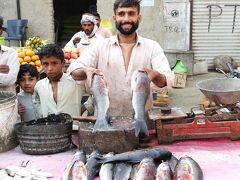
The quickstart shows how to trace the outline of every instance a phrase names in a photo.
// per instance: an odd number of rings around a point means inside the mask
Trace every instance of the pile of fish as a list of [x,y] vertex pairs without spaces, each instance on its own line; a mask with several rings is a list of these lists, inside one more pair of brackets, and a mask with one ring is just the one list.
[[50,173],[41,171],[34,169],[27,168],[25,167],[15,166],[11,165],[13,166],[8,166],[5,168],[0,170],[0,179],[3,180],[17,180],[15,179],[22,180],[47,180],[47,179],[52,177],[54,176]]
[[117,154],[109,153],[105,155],[102,155],[97,151],[92,152],[87,159],[84,152],[80,151],[75,154],[71,162],[67,167],[64,172],[62,176],[62,180],[92,180],[95,176],[99,175],[100,179],[103,180],[156,180],[202,180],[203,176],[202,171],[199,165],[190,157],[183,157],[178,160],[177,158],[172,155],[172,153],[162,148],[153,148],[155,149],[139,150],[133,151]]

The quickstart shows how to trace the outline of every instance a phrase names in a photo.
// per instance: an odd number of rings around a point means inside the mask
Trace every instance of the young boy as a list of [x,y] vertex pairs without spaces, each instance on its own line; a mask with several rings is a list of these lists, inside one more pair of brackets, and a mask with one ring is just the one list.
[[42,63],[42,67],[47,76],[47,77],[38,81],[35,87],[35,92],[36,96],[35,99],[35,103],[36,109],[41,110],[40,114],[41,112],[42,117],[46,117],[50,114],[66,113],[72,116],[79,116],[80,114],[82,94],[85,87],[76,83],[76,81],[71,78],[71,76],[63,72],[63,68],[65,65],[64,54],[61,48],[54,44],[48,44],[42,48],[39,54]]
[[39,118],[37,114],[36,115],[36,111],[34,108],[33,99],[32,101],[34,90],[34,88],[39,78],[39,73],[36,67],[29,64],[25,64],[20,66],[20,70],[19,70],[17,78],[17,82],[20,87],[22,90],[21,92],[17,94],[18,104],[18,113],[20,114],[22,122],[23,121],[28,121],[33,120]]

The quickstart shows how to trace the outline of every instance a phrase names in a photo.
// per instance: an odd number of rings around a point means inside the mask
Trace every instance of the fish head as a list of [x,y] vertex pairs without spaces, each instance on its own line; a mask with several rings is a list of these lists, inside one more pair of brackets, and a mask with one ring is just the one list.
[[143,163],[153,163],[153,159],[151,158],[145,158],[140,162]]
[[189,180],[194,179],[194,172],[193,168],[191,164],[187,158],[181,157],[178,164],[177,164],[175,169],[176,177],[179,177],[180,180],[180,177],[183,179]]
[[78,151],[74,154],[74,158],[75,158],[83,162],[84,163],[85,163],[87,158],[86,159],[86,155],[85,151],[81,150],[79,151]]
[[86,155],[84,151],[85,150],[80,150],[78,151],[73,155],[76,156]]
[[170,170],[170,168],[167,162],[167,161],[163,162],[158,166],[162,169],[161,170],[165,171]]
[[164,160],[169,160],[171,158],[172,154],[171,152],[166,150],[167,149],[162,148],[158,148],[156,149],[152,149],[151,151],[153,159],[157,162],[161,162],[162,160],[166,161]]

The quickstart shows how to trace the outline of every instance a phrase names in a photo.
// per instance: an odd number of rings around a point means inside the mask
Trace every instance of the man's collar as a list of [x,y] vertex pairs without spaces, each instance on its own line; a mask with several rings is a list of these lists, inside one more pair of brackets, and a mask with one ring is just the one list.
[[95,36],[95,33],[93,34],[88,35],[90,36],[86,35],[86,36],[91,39],[92,38]]
[[[119,45],[118,35],[115,35],[111,37],[110,42],[111,44],[115,44]],[[142,37],[138,35],[138,32],[136,35],[137,40],[136,43],[138,45],[142,43]]]

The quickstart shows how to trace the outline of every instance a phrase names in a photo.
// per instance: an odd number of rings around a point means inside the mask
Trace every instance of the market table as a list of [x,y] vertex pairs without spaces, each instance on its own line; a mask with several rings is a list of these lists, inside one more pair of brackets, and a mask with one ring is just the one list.
[[[226,138],[196,140],[177,141],[171,144],[165,145],[158,145],[157,140],[153,131],[151,136],[153,136],[149,145],[152,147],[156,146],[165,148],[172,152],[177,158],[184,156],[189,156],[195,159],[199,164],[203,171],[204,180],[227,180],[225,179],[234,180],[239,180],[240,178],[239,170],[240,164],[240,141],[232,141]],[[0,168],[3,168],[9,165],[19,165],[23,162],[29,161],[27,167],[37,169],[44,171],[50,172],[55,176],[50,180],[59,180],[67,164],[71,161],[72,157],[76,150],[69,150],[69,151],[56,154],[48,155],[30,155],[24,154],[19,146],[7,152],[0,153]]]

